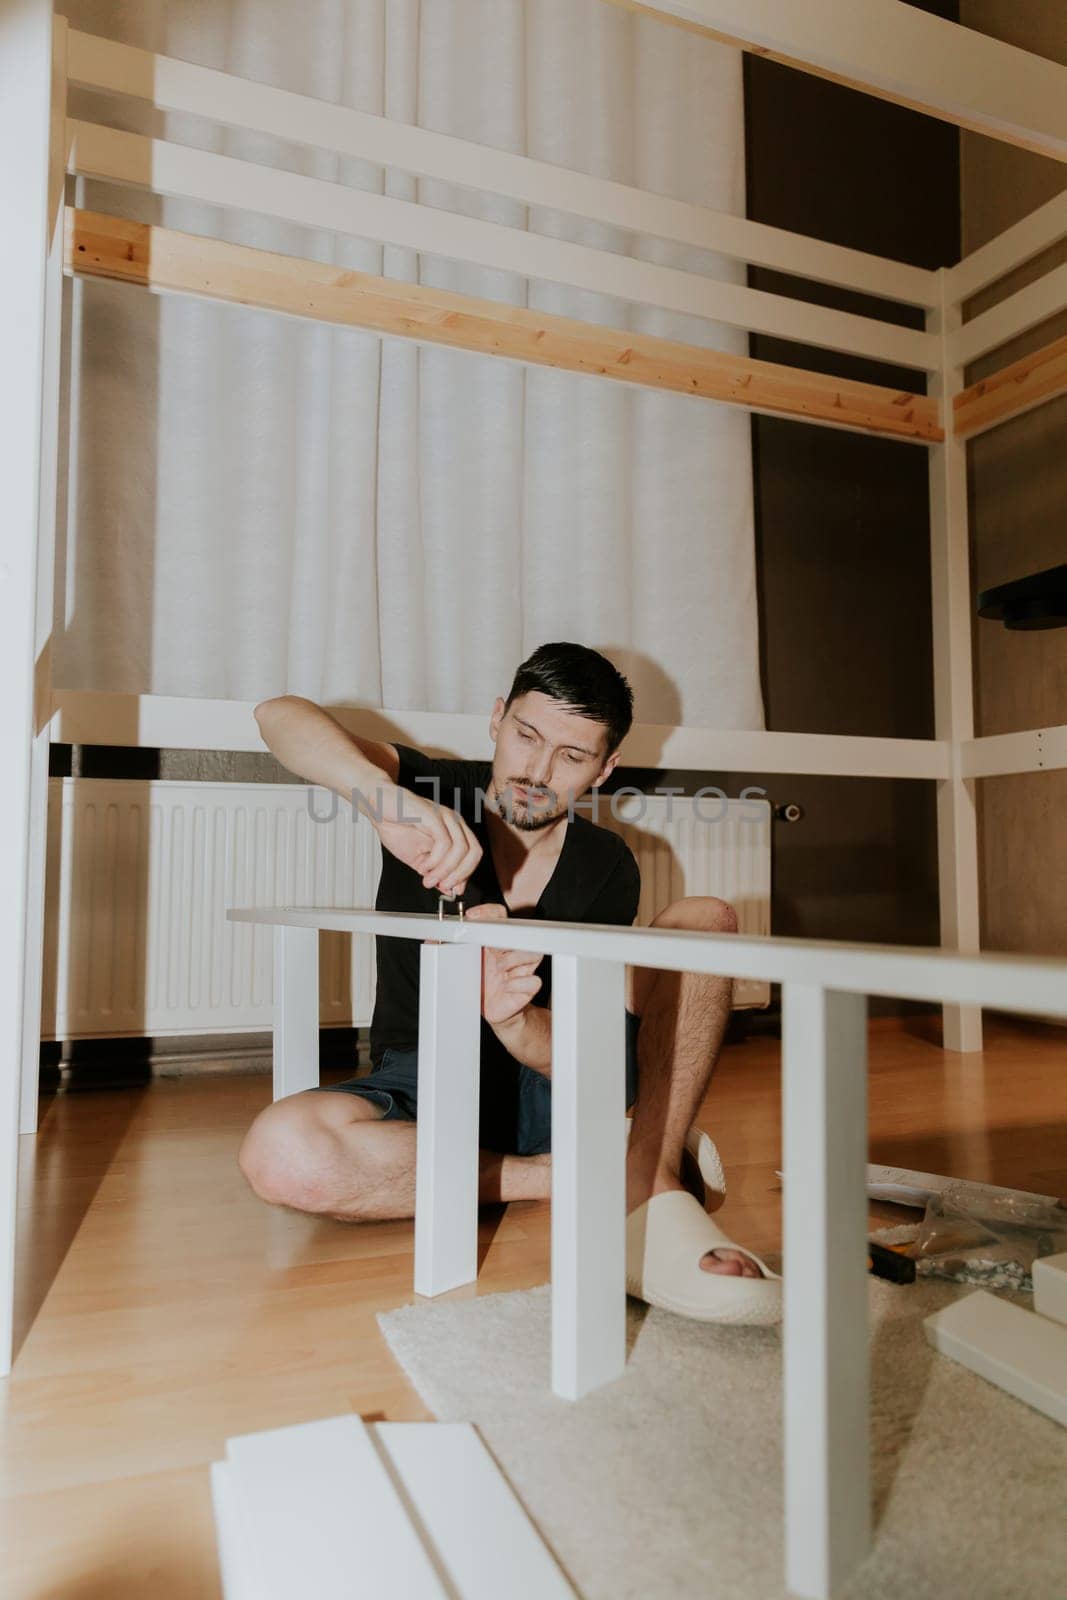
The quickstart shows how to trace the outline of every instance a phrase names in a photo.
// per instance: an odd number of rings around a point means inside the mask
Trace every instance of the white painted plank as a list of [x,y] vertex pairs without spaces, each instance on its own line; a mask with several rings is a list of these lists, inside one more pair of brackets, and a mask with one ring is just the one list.
[[19,1127],[27,972],[27,936],[33,927],[28,877],[41,825],[40,786],[32,784],[36,672],[35,642],[45,364],[46,279],[49,238],[49,155],[53,41],[51,0],[9,0],[0,9],[0,210],[3,221],[3,249],[0,255],[0,348],[4,376],[0,386],[0,481],[3,485],[4,542],[0,554],[0,736],[5,757],[4,780],[0,787],[0,1113],[0,1375],[9,1372],[12,1358]]
[[556,955],[552,967],[552,1388],[562,1397],[574,1400],[620,1375],[625,1367],[625,1061],[625,963]]
[[71,81],[108,91],[147,99],[159,108],[191,113],[225,125],[256,131],[301,145],[332,150],[365,161],[597,221],[630,233],[658,237],[820,282],[833,283],[903,303],[931,307],[938,302],[935,273],[580,172],[323,101],[80,32],[71,33]]
[[406,1492],[423,1535],[433,1547],[460,1600],[576,1600],[575,1593],[475,1429],[470,1424],[412,1423],[379,1423],[372,1428]]
[[962,367],[1057,315],[1067,306],[1067,264],[1049,272],[1028,286],[1003,300],[989,310],[962,325],[949,340],[949,354],[952,362]]
[[258,1573],[259,1564],[254,1545],[249,1539],[242,1521],[241,1510],[234,1493],[231,1464],[225,1461],[210,1463],[210,1479],[223,1600],[260,1600]]
[[404,1499],[365,1425],[353,1414],[228,1439],[227,1460],[233,1498],[257,1563],[253,1588],[258,1600],[290,1600],[305,1594],[317,1600],[352,1600],[353,1595],[375,1600],[457,1600],[412,1521]]
[[274,940],[273,1100],[317,1086],[319,1082],[319,1016],[318,929],[276,925]]
[[[949,430],[943,442],[933,447],[929,455],[930,522],[935,725],[936,737],[955,750],[974,739],[974,722],[967,463],[967,444]],[[969,952],[980,949],[979,878],[975,783],[956,770],[937,784],[939,897],[941,945]],[[941,341],[941,367],[930,383],[930,392],[942,400],[945,415],[951,415],[953,401],[963,386],[964,374],[952,350],[961,325],[960,309],[950,303],[942,274],[944,298],[941,310],[927,316],[928,330]],[[948,1005],[943,1008],[943,1041],[945,1049],[975,1053],[983,1047],[981,1007]]]
[[927,1338],[935,1348],[1062,1425],[1067,1425],[1067,1329],[1053,1320],[979,1290],[923,1320]]
[[81,174],[245,211],[510,272],[522,278],[544,280],[758,332],[923,370],[933,369],[937,345],[925,333],[570,242],[229,157],[80,121],[71,121],[73,170]]
[[1067,1252],[1036,1259],[1033,1264],[1032,1271],[1034,1290],[1034,1309],[1040,1315],[1067,1326]]
[[965,777],[982,777],[1067,768],[1067,724],[1053,727],[984,737],[963,743],[960,750],[960,774]]
[[59,16],[53,22],[47,228],[48,232],[42,358],[39,511],[34,632],[35,675],[31,757],[30,805],[20,1117],[20,1133],[36,1133],[38,1121],[48,810],[52,659],[56,519],[61,457],[65,455],[60,436],[64,292],[63,288],[67,23]]
[[798,68],[836,79],[868,93],[898,102],[947,121],[1061,160],[1067,160],[1067,69],[1054,62],[894,0],[815,0],[644,0],[641,9],[693,23],[742,48],[774,56]]
[[[701,770],[934,779],[951,775],[951,748],[942,741],[807,733],[711,729],[635,723],[622,746],[626,764]],[[111,744],[132,747],[265,750],[249,702],[57,689],[53,694],[52,739],[57,742]],[[487,750],[485,719],[477,715],[331,707],[331,714],[350,731],[368,738],[401,742],[466,759],[485,759]]]
[[957,266],[946,270],[946,288],[950,302],[960,304],[1027,261],[1058,244],[1067,234],[1067,189],[959,262]]
[[439,940],[446,943],[546,951],[550,953],[743,978],[824,985],[849,992],[978,1005],[1052,1017],[1067,1017],[1067,959],[984,952],[969,954],[939,947],[856,944],[852,942],[710,933],[664,928],[637,928],[513,918],[506,925],[450,919],[442,923],[427,915],[357,909],[310,907],[236,907],[226,914],[232,920]]
[[479,948],[423,943],[420,961],[417,1152],[414,1262],[414,1289],[419,1295],[434,1296],[475,1280],[478,1266],[479,1111],[481,989],[482,956]]
[[870,1547],[871,1528],[866,1217],[867,1093],[867,1006],[863,997],[808,985],[788,984],[783,991],[783,1074],[784,1413],[786,1578],[790,1592],[810,1600],[831,1600]]

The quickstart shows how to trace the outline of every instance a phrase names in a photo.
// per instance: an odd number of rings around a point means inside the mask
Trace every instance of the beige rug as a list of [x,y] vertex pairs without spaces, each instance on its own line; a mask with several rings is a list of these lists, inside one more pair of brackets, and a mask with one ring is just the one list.
[[[474,1421],[584,1600],[779,1600],[782,1589],[780,1331],[714,1328],[629,1302],[630,1357],[624,1377],[575,1405],[549,1393],[549,1297],[545,1288],[399,1309],[378,1318],[386,1338],[419,1393],[438,1419]],[[1063,1600],[1067,1595],[1067,1431],[931,1350],[922,1332],[922,1317],[961,1292],[935,1282],[899,1287],[871,1278],[874,1479],[877,1531],[875,1550],[841,1600]]]

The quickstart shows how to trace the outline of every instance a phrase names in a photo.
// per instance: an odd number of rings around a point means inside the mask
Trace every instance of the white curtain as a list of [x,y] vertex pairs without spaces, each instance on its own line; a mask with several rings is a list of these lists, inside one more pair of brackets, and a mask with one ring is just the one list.
[[[151,296],[124,285],[78,284],[70,513],[59,603],[56,681],[62,687],[243,699],[294,692],[328,703],[482,714],[528,652],[546,640],[575,639],[605,651],[632,680],[641,722],[761,729],[749,416],[709,403],[207,303]],[[743,111],[739,53],[597,0],[147,0],[67,0],[61,7],[73,26],[255,79],[722,209],[744,212]],[[87,182],[79,203],[218,237],[744,353],[744,335],[694,319],[622,305],[600,296],[243,215]],[[160,117],[129,101],[95,102],[109,122],[209,149],[742,281],[744,270],[701,252],[628,237],[594,224],[175,115]]]

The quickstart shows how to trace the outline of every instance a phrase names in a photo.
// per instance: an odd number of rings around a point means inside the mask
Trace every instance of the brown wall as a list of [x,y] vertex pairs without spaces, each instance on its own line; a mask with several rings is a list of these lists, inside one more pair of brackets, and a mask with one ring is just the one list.
[[[980,436],[969,448],[973,572],[976,591],[1067,561],[1067,397]],[[983,943],[989,948],[1067,955],[1067,912],[1062,891],[1067,871],[1067,769],[983,780],[979,785]],[[989,735],[1067,723],[1067,628],[1032,633],[1008,630],[988,622],[975,622],[977,731]],[[963,252],[971,252],[1063,190],[1067,177],[1063,165],[975,135],[963,134],[961,152]],[[1067,5],[1018,4],[1018,0],[961,0],[961,21],[1015,45],[1067,64]],[[977,379],[1067,332],[1067,316],[1062,316],[983,360],[967,376]],[[1065,247],[1027,266],[973,304],[976,312],[1032,280],[1038,269],[1067,260]]]
[[[764,693],[770,729],[927,738],[933,734],[927,453],[922,448],[758,416],[753,419]],[[958,139],[955,130],[897,107],[751,56],[746,57],[748,212],[750,218],[921,266],[936,268],[958,260]],[[805,821],[776,831],[774,929],[778,934],[934,944],[939,940],[934,785],[919,781],[776,777],[765,781],[775,797],[799,800],[806,808]],[[918,387],[922,376],[755,336],[753,355],[884,383]],[[921,325],[920,319],[878,302],[753,270],[749,280],[825,303]],[[923,7],[955,17],[955,2]],[[875,1000],[874,1012],[911,1008]]]

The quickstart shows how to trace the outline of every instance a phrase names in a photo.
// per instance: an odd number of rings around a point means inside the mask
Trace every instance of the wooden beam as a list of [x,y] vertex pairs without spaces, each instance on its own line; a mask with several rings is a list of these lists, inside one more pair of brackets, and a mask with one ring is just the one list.
[[953,428],[956,436],[966,438],[975,436],[1067,393],[1067,334],[1057,340],[965,389],[953,401]]
[[720,42],[1060,161],[1067,161],[1067,67],[958,24],[926,13],[900,0],[746,0],[608,0],[614,4],[699,33]]
[[575,372],[584,373],[741,406],[751,410],[920,443],[935,443],[943,437],[938,404],[925,396],[831,377],[676,342],[578,321],[99,214],[67,210],[67,271],[129,282],[157,291],[189,294]]

